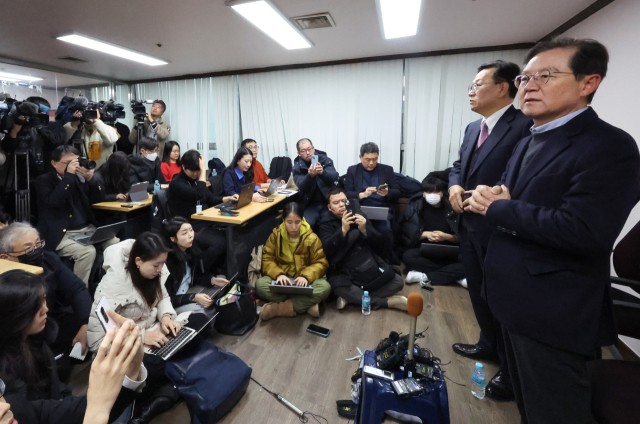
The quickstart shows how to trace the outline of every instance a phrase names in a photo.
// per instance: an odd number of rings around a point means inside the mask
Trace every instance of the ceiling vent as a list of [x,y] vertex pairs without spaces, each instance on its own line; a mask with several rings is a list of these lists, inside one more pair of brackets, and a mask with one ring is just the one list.
[[89,63],[87,62],[89,61],[78,58],[70,56],[66,56],[68,57],[59,57],[58,59],[72,62],[77,63]]
[[328,13],[323,13],[303,16],[292,18],[298,25],[302,30],[315,29],[320,28],[335,27],[336,25],[330,14]]

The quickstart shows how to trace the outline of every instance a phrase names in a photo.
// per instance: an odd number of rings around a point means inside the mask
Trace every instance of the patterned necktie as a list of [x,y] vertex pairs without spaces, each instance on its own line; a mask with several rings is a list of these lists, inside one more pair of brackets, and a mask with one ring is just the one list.
[[489,134],[488,127],[483,119],[481,126],[481,132],[478,141],[477,146],[479,149],[488,137]]

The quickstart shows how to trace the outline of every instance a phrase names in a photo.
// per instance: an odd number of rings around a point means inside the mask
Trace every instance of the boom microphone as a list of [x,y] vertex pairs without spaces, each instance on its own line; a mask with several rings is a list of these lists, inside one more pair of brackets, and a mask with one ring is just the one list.
[[421,295],[417,293],[412,293],[408,295],[407,308],[408,312],[411,317],[410,322],[410,331],[408,339],[408,351],[407,362],[405,365],[405,373],[410,372],[415,370],[414,351],[414,346],[416,329],[417,317],[421,315],[423,308],[423,299]]
[[74,99],[74,106],[78,108],[78,109],[82,109],[86,108],[88,104],[88,100],[86,97],[82,96],[79,96]]

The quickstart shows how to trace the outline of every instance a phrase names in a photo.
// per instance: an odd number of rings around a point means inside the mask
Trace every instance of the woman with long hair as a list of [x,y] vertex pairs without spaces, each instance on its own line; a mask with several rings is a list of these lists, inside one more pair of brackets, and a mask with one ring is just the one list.
[[161,170],[167,182],[171,181],[174,175],[180,173],[181,169],[180,150],[179,144],[175,141],[167,141],[164,147],[161,166]]
[[107,201],[126,200],[131,186],[129,174],[130,170],[130,162],[126,154],[118,151],[110,155],[108,160],[95,172],[93,177],[89,183],[93,185],[98,185],[102,187],[100,191],[104,197],[102,201]]
[[[6,387],[4,396],[11,405],[13,413],[19,422],[44,424],[49,422],[82,423],[88,405],[86,397],[65,396],[57,371],[55,358],[48,344],[52,341],[57,331],[57,325],[47,317],[47,286],[44,277],[20,270],[12,270],[0,274],[0,377]],[[145,372],[141,366],[142,353],[141,348],[142,341],[136,345],[140,332],[133,323],[123,319],[118,322],[127,330],[131,330],[129,341],[133,342],[129,349],[139,351],[139,358],[127,366],[125,382],[126,387],[134,390],[143,383],[138,381]],[[131,390],[122,390],[114,407],[111,411],[111,421],[120,416],[125,409],[135,398],[135,393]],[[107,342],[111,343],[114,335],[112,331]],[[113,313],[112,318],[120,319]],[[126,380],[134,385],[128,386]],[[102,357],[97,362],[102,363]],[[120,378],[119,385],[123,384]]]
[[[256,290],[259,297],[270,302],[263,306],[260,317],[263,321],[279,316],[289,317],[307,312],[314,317],[320,317],[318,304],[329,296],[331,289],[329,284],[323,277],[329,265],[322,247],[320,239],[312,230],[309,224],[302,218],[303,214],[298,203],[292,202],[284,205],[283,220],[280,226],[276,227],[263,247],[262,260],[262,268],[263,276],[256,283]],[[313,286],[313,295],[290,295],[274,293],[270,288],[271,283],[282,285],[295,285],[300,287]]]
[[[251,151],[245,147],[241,147],[236,153],[230,164],[225,168],[223,176],[223,185],[225,194],[229,196],[240,194],[242,187],[247,184],[254,182],[253,155]],[[252,201],[257,202],[266,202],[266,198],[261,194],[259,185],[255,185]]]

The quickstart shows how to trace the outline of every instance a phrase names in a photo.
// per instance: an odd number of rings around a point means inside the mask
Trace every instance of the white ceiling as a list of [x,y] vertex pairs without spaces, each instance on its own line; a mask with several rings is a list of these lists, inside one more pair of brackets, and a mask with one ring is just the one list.
[[[309,49],[288,51],[262,33],[224,4],[224,0],[82,0],[22,0],[4,2],[0,9],[5,18],[0,26],[0,62],[4,56],[123,81],[212,72],[438,50],[510,44],[536,41],[591,4],[593,0],[423,0],[421,23],[417,36],[390,40],[385,40],[381,34],[375,0],[271,0],[288,18],[322,12],[330,12],[337,27],[309,30],[303,32],[315,45]],[[116,44],[169,61],[170,65],[151,67],[106,55],[56,40],[53,36],[76,32]],[[56,59],[63,56],[73,56],[90,61],[83,64],[74,64]]]

